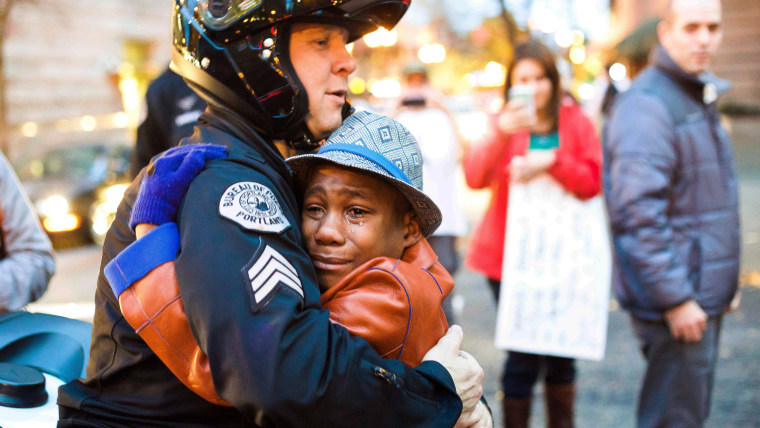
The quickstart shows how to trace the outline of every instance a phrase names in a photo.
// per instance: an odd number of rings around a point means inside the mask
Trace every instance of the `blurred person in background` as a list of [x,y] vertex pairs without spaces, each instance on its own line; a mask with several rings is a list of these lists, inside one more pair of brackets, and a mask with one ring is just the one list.
[[44,293],[55,270],[55,261],[51,242],[39,223],[38,217],[23,189],[15,173],[4,156],[0,152],[0,314],[17,311],[29,303],[39,299]]
[[[499,299],[506,231],[506,219],[510,184],[526,182],[543,173],[548,173],[569,192],[580,199],[592,198],[600,192],[601,149],[595,128],[580,106],[573,100],[563,95],[553,52],[538,41],[530,40],[514,47],[514,56],[508,67],[504,108],[493,117],[491,135],[483,143],[471,145],[465,153],[463,165],[467,184],[474,189],[490,188],[492,193],[491,201],[483,217],[472,233],[466,259],[467,267],[485,275],[497,304]],[[541,371],[545,369],[544,386],[548,427],[573,427],[576,371],[574,359],[509,351],[504,368],[502,387],[504,394],[503,408],[505,427],[527,427],[534,387]],[[535,109],[527,108],[525,103],[509,100],[510,89],[516,85],[528,85],[533,88]]]
[[608,117],[614,102],[620,94],[624,92],[630,87],[631,81],[627,76],[619,80],[614,80],[610,74],[610,70],[613,64],[607,64],[601,74],[596,77],[593,83],[594,89],[594,96],[582,104],[590,117],[596,120],[598,125],[603,124],[605,119]]
[[181,139],[191,135],[199,117],[206,108],[206,103],[199,95],[188,86],[180,75],[168,68],[149,85],[141,111],[145,113],[145,117],[138,127],[135,148],[131,157],[130,173],[132,178],[136,177],[142,168],[146,166],[154,156],[178,144]]
[[[457,238],[466,234],[466,225],[462,207],[460,207],[457,177],[461,153],[455,122],[445,106],[443,95],[430,86],[427,69],[422,63],[414,62],[404,68],[403,75],[405,84],[396,111],[396,119],[406,127],[418,141],[423,159],[423,173],[424,191],[439,207],[443,215],[441,226],[427,239],[442,265],[453,277],[460,264],[456,246]],[[443,302],[444,312],[450,324],[456,323],[456,315],[452,305],[454,291]]]
[[604,183],[615,253],[613,283],[617,301],[628,310],[647,365],[639,397],[638,427],[702,427],[708,416],[723,313],[737,308],[740,253],[740,234],[737,187],[731,142],[719,119],[715,101],[730,85],[706,71],[722,40],[722,14],[720,0],[673,0],[668,3],[663,19],[658,25],[659,45],[652,65],[638,76],[630,88],[616,103],[604,129]]

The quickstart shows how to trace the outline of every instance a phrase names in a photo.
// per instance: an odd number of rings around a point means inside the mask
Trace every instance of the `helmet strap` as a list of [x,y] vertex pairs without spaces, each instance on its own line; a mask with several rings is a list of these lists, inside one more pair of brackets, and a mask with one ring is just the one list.
[[[285,139],[288,145],[300,154],[309,153],[313,153],[320,148],[324,141],[324,139],[318,140],[308,128],[305,122],[301,125],[301,132],[294,138]],[[354,113],[355,109],[347,98],[342,108],[342,120],[345,120],[349,116]]]

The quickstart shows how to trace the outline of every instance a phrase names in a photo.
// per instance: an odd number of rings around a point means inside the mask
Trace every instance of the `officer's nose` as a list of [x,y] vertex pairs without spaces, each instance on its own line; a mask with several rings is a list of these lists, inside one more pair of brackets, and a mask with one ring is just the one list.
[[322,245],[342,245],[345,241],[344,233],[346,221],[340,213],[326,213],[322,218],[318,225],[314,238],[316,242]]
[[356,61],[346,47],[347,46],[338,46],[335,50],[332,63],[332,72],[339,75],[349,75],[354,72],[357,67]]

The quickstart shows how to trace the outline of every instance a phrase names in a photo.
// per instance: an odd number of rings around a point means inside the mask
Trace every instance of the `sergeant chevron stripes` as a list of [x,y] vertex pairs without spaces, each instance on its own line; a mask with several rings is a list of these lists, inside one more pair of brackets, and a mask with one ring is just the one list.
[[259,258],[248,271],[248,274],[256,303],[262,303],[280,282],[294,290],[303,298],[304,296],[301,283],[295,268],[287,261],[283,255],[267,245]]

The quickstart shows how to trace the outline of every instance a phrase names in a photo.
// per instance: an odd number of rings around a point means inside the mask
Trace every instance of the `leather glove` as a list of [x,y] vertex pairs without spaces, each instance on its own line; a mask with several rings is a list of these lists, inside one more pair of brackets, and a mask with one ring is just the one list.
[[133,231],[137,224],[146,223],[158,225],[176,221],[177,213],[182,200],[192,180],[200,173],[207,161],[227,157],[227,150],[226,146],[207,144],[190,144],[171,148],[152,161],[141,181],[139,192],[132,211],[129,226]]

